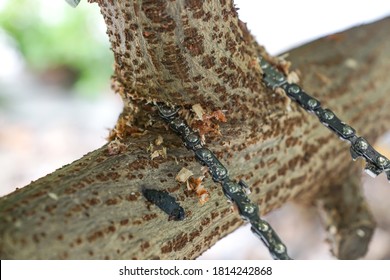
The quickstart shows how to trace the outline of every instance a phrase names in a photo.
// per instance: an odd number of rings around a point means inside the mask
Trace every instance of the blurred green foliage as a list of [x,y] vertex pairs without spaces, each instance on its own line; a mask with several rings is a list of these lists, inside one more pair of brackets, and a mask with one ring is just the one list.
[[103,19],[96,4],[92,5],[83,0],[76,9],[71,8],[64,0],[49,1],[45,0],[8,0],[0,9],[0,27],[15,40],[30,69],[40,71],[61,66],[66,66],[79,72],[79,78],[75,84],[76,91],[88,94],[98,94],[104,88],[108,87],[113,68],[113,56],[109,48],[108,38],[106,34]]

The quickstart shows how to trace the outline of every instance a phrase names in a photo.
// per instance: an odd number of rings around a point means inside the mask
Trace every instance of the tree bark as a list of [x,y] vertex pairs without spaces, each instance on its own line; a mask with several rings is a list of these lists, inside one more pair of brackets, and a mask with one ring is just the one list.
[[[328,204],[324,211],[342,209],[339,203],[328,199],[332,192],[339,202],[346,194],[358,210],[355,217],[368,227],[367,236],[372,236],[373,224],[369,212],[360,194],[334,191],[334,186],[344,186],[353,177],[356,164],[351,162],[347,146],[320,124],[316,118],[306,113],[281,93],[275,93],[265,88],[261,81],[261,71],[257,63],[258,54],[267,55],[263,48],[257,45],[237,16],[234,6],[230,1],[117,1],[101,0],[97,2],[105,19],[115,58],[115,74],[113,78],[113,89],[123,97],[124,109],[111,136],[112,142],[74,162],[0,199],[0,255],[2,259],[193,259],[243,223],[226,201],[221,189],[208,175],[202,182],[210,194],[210,200],[201,206],[195,193],[187,190],[185,185],[176,181],[175,176],[182,167],[189,169],[198,177],[204,173],[192,154],[184,148],[179,138],[165,127],[151,102],[181,105],[183,115],[192,120],[191,106],[199,103],[208,115],[220,109],[225,112],[227,123],[213,123],[213,130],[205,135],[207,144],[228,168],[232,178],[245,179],[252,191],[251,199],[259,204],[262,215],[294,199],[305,204]],[[390,99],[385,97],[389,90],[390,41],[387,35],[390,25],[390,18],[328,37],[291,51],[290,58],[294,66],[300,68],[303,86],[371,142],[390,128]],[[168,220],[168,216],[156,206],[147,202],[140,192],[143,187],[166,190],[177,199],[186,212],[186,218],[182,221]],[[327,224],[345,228],[351,219],[325,215]],[[340,245],[333,251],[343,258],[357,257],[362,254],[348,253],[357,242],[352,240],[343,252],[339,253]],[[151,143],[155,143],[159,135],[163,136],[163,144],[154,145],[154,150],[167,150],[167,155],[151,158]]]

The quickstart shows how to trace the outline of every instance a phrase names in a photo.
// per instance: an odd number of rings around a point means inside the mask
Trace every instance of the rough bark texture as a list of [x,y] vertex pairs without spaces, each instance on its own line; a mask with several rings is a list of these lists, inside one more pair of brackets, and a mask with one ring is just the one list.
[[[0,255],[3,259],[194,259],[221,238],[241,225],[242,221],[226,201],[220,187],[206,176],[204,184],[211,194],[210,200],[201,207],[196,195],[174,179],[181,167],[192,170],[197,177],[202,174],[201,168],[177,137],[163,125],[149,100],[183,105],[183,114],[191,115],[190,106],[199,103],[209,114],[218,109],[226,110],[227,123],[220,124],[221,135],[206,133],[206,142],[228,168],[232,177],[245,179],[252,189],[251,198],[260,204],[262,215],[293,199],[309,205],[318,204],[324,212],[326,225],[334,240],[333,252],[342,258],[353,258],[364,254],[353,249],[357,246],[366,246],[372,233],[374,225],[357,183],[351,183],[351,177],[356,176],[356,163],[351,164],[348,147],[319,123],[315,117],[307,114],[283,95],[266,90],[261,82],[261,73],[256,60],[258,52],[265,54],[262,48],[257,45],[238,18],[231,1],[102,1],[97,1],[105,18],[116,61],[113,87],[123,97],[125,108],[111,137],[120,139],[121,144],[111,143],[5,197],[0,198]],[[386,98],[389,91],[390,45],[388,34],[390,18],[377,23],[355,29],[322,39],[292,51],[290,57],[294,66],[301,70],[303,87],[317,97],[371,141],[390,128],[390,99]],[[168,190],[180,203],[187,213],[184,221],[170,221],[165,213],[145,200],[141,193],[143,187]],[[160,134],[164,142],[153,149],[167,148],[167,157],[151,158],[150,144],[155,142]],[[356,209],[353,219],[342,211],[350,204]],[[353,186],[357,192],[350,192],[348,186]],[[335,186],[340,186],[346,191],[339,192]]]

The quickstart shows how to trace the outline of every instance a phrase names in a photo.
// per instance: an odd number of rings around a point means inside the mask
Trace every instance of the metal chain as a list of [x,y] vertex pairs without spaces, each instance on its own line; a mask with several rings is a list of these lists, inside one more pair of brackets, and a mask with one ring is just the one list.
[[319,118],[320,122],[331,130],[343,140],[350,142],[351,145],[350,150],[353,161],[360,157],[364,158],[366,161],[365,171],[370,175],[374,177],[383,172],[387,175],[388,180],[390,181],[390,160],[378,152],[362,137],[357,136],[355,129],[340,120],[331,110],[322,108],[320,102],[308,94],[300,87],[294,83],[289,83],[284,75],[274,67],[271,66],[263,57],[259,57],[260,65],[263,71],[263,80],[266,86],[274,90],[280,88],[284,90],[289,98],[297,102],[302,108],[311,113],[313,113]]
[[214,182],[221,184],[225,196],[231,201],[235,203],[242,218],[250,223],[252,232],[259,237],[268,248],[270,253],[274,259],[278,259],[287,260],[291,259],[287,253],[287,249],[271,226],[265,221],[260,218],[257,204],[252,203],[245,192],[249,187],[242,180],[235,182],[229,178],[228,171],[222,163],[217,158],[214,153],[204,146],[201,142],[200,136],[188,126],[188,124],[178,115],[179,107],[172,108],[160,103],[157,106],[161,117],[170,127],[174,132],[180,136],[186,148],[193,151],[197,160],[202,164],[207,166]]

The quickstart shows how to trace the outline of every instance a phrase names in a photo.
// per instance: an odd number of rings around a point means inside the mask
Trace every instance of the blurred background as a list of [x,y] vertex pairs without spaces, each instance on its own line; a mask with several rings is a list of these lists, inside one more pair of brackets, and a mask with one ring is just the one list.
[[[103,19],[96,4],[89,4],[84,0],[74,10],[63,0],[52,1],[0,0],[0,196],[7,194],[79,158],[86,153],[100,147],[105,143],[109,128],[113,127],[122,107],[120,97],[110,91],[110,77],[113,71],[113,61]],[[353,26],[377,20],[390,15],[390,2],[381,0],[361,1],[317,1],[301,0],[253,1],[236,0],[240,16],[261,44],[273,54],[279,54],[291,48],[325,35],[340,31]],[[276,229],[287,245],[292,256],[297,259],[332,259],[325,238],[324,232],[315,212],[289,204],[265,217]],[[373,179],[363,175],[366,193],[378,225],[366,259],[390,259],[390,188],[383,175]],[[244,226],[219,242],[199,259],[270,259],[268,253],[257,238],[252,235],[248,227]],[[385,155],[390,156],[390,134],[385,134],[376,145]]]

